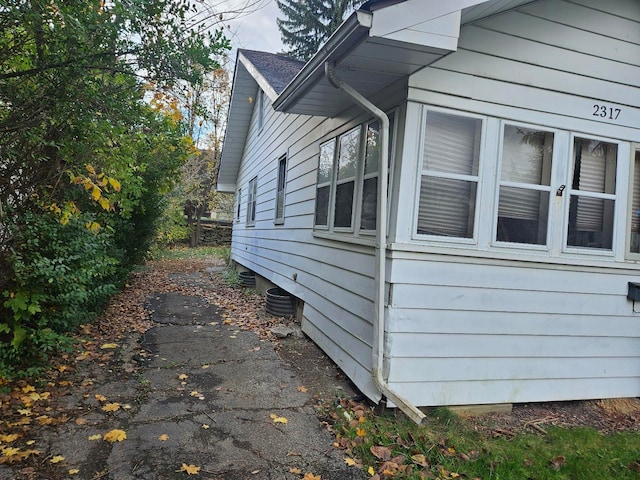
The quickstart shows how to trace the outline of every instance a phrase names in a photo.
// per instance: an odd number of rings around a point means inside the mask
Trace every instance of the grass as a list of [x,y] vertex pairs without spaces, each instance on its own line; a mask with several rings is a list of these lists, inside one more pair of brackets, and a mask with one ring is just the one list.
[[226,246],[204,246],[192,248],[185,246],[174,246],[169,248],[161,248],[155,249],[152,253],[153,259],[160,260],[194,259],[210,257],[213,256],[224,259],[228,263],[230,252],[230,248]]
[[591,428],[548,428],[546,435],[520,433],[510,439],[496,438],[474,430],[468,422],[445,409],[435,409],[421,426],[416,425],[400,413],[375,413],[360,406],[350,405],[344,402],[333,414],[339,445],[371,475],[383,479],[453,479],[457,478],[491,480],[597,480],[611,479],[622,480],[640,479],[640,432],[622,432],[604,435]]

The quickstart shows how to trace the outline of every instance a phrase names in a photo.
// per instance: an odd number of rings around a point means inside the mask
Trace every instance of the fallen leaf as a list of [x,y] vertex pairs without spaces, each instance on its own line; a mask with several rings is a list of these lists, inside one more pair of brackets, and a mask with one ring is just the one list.
[[102,407],[102,411],[108,412],[112,412],[116,411],[120,409],[120,404],[118,403],[108,403]]
[[107,401],[107,398],[104,396],[100,394],[96,394],[95,397],[95,399],[101,402],[103,402]]
[[85,425],[89,422],[86,419],[82,418],[78,418],[73,422],[77,425]]
[[284,417],[281,417],[275,414],[270,414],[270,417],[274,423],[279,423],[286,424],[288,423],[288,419]]
[[103,438],[101,434],[98,434],[87,437],[89,438],[87,439],[91,441],[101,440]]
[[127,438],[126,434],[123,430],[115,429],[114,429],[104,435],[103,439],[111,443],[118,442],[120,442]]
[[361,428],[357,428],[356,430],[356,434],[358,437],[362,437],[366,436],[366,432],[365,430]]
[[344,460],[345,463],[349,466],[353,466],[357,463],[356,462],[353,458],[347,457]]
[[370,466],[367,471],[368,471],[369,475],[373,476],[375,473],[374,468],[371,466]]
[[13,434],[9,435],[0,435],[0,443],[10,443],[14,441],[20,437],[20,435],[16,434]]
[[81,471],[78,469],[70,469],[68,472],[69,475],[74,475],[79,473]]
[[380,446],[372,446],[370,449],[371,453],[377,458],[383,461],[387,461],[391,459],[391,451],[388,447]]
[[555,457],[550,461],[550,465],[552,469],[557,470],[561,469],[566,463],[566,457],[561,455]]
[[416,454],[411,456],[411,460],[416,464],[423,467],[428,467],[429,463],[426,458],[425,455],[421,454]]
[[114,343],[106,343],[101,346],[101,349],[114,349],[118,347],[118,345]]
[[65,460],[65,457],[60,455],[57,455],[51,458],[50,463],[57,464],[55,463],[59,463]]
[[298,475],[302,474],[302,472],[299,468],[295,467],[293,467],[289,469],[290,473]]
[[204,429],[208,429],[211,427],[207,424],[203,424],[202,427]]
[[317,476],[311,473],[306,473],[303,478],[303,480],[321,480],[321,476]]
[[188,375],[183,373],[184,374],[181,374],[177,377],[181,380],[186,380],[188,377]]
[[302,393],[307,393],[308,391],[308,389],[306,387],[302,386],[298,386],[297,388],[297,392],[298,391]]
[[211,368],[210,367],[210,365],[209,364],[205,364],[200,368],[205,369]]
[[164,441],[163,442],[168,440],[169,439],[169,435],[165,434],[163,434],[158,437],[159,442],[160,441]]
[[198,474],[201,468],[197,466],[193,465],[186,465],[188,464],[183,463],[181,467],[177,472],[185,472],[189,475],[193,475]]

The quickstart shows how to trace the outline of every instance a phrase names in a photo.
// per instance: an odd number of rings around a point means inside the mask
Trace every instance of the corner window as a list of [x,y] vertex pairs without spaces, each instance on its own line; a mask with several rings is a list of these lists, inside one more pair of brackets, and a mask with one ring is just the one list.
[[278,160],[276,195],[275,218],[275,223],[280,224],[284,223],[285,188],[286,184],[287,160],[285,155]]
[[630,199],[630,203],[628,223],[628,229],[629,231],[627,240],[628,244],[627,250],[633,259],[640,259],[640,145],[636,145],[632,150],[631,169],[629,195]]
[[421,235],[433,235],[473,239],[476,211],[480,149],[483,120],[433,111],[429,111],[426,117],[417,223],[417,233]]
[[235,217],[236,222],[240,222],[241,203],[242,195],[242,191],[240,187],[237,191],[236,198],[236,219]]
[[250,180],[248,188],[247,203],[247,214],[246,221],[247,225],[251,226],[255,224],[256,213],[257,195],[257,177]]
[[550,187],[554,134],[550,132],[506,124],[503,131],[501,168],[498,198],[498,212],[495,239],[501,242],[546,245],[549,216]]
[[[378,121],[373,121],[352,129],[343,134],[320,145],[319,165],[316,191],[315,228],[319,230],[326,230],[338,233],[347,233],[371,235],[376,229],[378,184],[380,153],[380,126]],[[388,150],[390,160],[393,147],[395,115],[393,111],[388,115],[390,120]]]
[[567,247],[582,247],[608,250],[612,250],[613,240],[616,182],[617,154],[618,149],[616,144],[598,140],[575,137],[573,144],[573,159],[571,181],[569,193],[570,197],[568,217],[567,242]]

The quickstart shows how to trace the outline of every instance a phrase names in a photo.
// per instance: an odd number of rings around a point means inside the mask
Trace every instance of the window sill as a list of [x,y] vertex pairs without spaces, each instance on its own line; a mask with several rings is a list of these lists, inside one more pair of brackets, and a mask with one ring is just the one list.
[[313,237],[318,238],[334,241],[353,244],[363,246],[371,247],[375,247],[375,238],[369,237],[357,237],[352,234],[340,233],[332,233],[327,231],[313,230]]

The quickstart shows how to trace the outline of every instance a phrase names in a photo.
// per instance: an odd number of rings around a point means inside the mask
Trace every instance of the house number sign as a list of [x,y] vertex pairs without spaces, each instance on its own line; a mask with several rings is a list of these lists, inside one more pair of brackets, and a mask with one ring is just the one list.
[[605,104],[593,104],[593,109],[592,116],[604,119],[613,120],[617,120],[621,113],[623,109],[613,107]]

